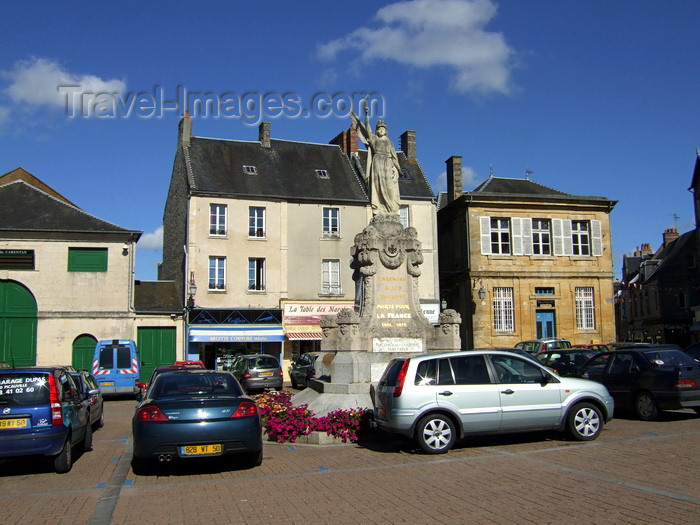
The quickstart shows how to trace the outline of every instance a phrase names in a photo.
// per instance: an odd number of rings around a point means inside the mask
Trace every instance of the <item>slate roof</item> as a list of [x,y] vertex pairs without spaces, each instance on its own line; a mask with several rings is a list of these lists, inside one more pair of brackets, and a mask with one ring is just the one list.
[[0,185],[0,231],[29,232],[117,233],[131,234],[135,236],[134,241],[140,237],[141,231],[130,230],[120,227],[89,214],[76,206],[40,190],[23,180],[16,180],[7,184]]
[[[192,192],[197,193],[293,200],[329,201],[368,204],[369,197],[363,180],[367,151],[360,151],[354,159],[345,154],[338,145],[310,143],[271,139],[269,149],[258,142],[238,141],[197,137],[193,136],[187,149],[189,169],[192,177]],[[431,199],[435,196],[417,160],[408,160],[401,150],[397,154],[401,166],[410,176],[406,179],[400,179],[399,187],[402,198]],[[254,166],[257,174],[251,175],[244,173],[243,166]],[[316,170],[326,170],[328,178],[320,178]]]
[[[337,145],[305,143],[271,139],[269,148],[263,147],[261,143],[192,137],[188,149],[190,172],[193,179],[192,191],[237,196],[306,200],[327,200],[367,203],[368,197],[357,175],[352,169],[349,159]],[[258,174],[252,175],[244,173],[243,166],[254,166]],[[326,170],[329,178],[321,178],[315,170]]]

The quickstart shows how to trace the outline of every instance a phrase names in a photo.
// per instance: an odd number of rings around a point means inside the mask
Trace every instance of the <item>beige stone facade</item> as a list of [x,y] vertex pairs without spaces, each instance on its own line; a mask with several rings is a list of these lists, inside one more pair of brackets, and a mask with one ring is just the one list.
[[441,253],[441,293],[448,305],[461,313],[463,321],[463,344],[465,348],[512,347],[517,341],[547,337],[566,338],[574,344],[615,341],[612,253],[609,215],[615,203],[605,198],[568,195],[525,180],[492,178],[479,188],[456,197],[439,212]]

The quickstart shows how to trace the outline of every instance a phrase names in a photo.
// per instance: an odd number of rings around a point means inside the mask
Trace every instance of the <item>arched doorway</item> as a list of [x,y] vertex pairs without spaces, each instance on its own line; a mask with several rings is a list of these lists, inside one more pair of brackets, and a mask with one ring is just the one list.
[[37,311],[36,301],[32,293],[24,286],[16,281],[0,280],[0,360],[15,366],[27,366],[36,365]]
[[95,337],[89,334],[82,334],[73,341],[72,348],[72,366],[78,370],[84,369],[90,371],[92,370],[92,363],[97,341]]

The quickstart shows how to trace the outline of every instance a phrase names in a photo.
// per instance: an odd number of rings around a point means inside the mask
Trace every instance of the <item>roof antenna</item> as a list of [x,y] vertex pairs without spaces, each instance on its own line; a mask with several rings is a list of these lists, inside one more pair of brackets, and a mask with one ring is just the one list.
[[529,174],[530,175],[535,173],[528,168],[527,167],[525,171],[526,179],[526,180],[530,180]]
[[490,165],[489,174],[489,178],[492,178],[493,176],[493,168],[491,164]]

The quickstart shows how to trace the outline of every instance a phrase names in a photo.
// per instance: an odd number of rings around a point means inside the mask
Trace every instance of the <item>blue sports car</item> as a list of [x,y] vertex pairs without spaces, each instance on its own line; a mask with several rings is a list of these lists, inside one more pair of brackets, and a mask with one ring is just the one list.
[[230,455],[240,459],[241,465],[250,468],[262,464],[262,430],[257,404],[245,394],[235,377],[229,372],[200,369],[189,369],[164,372],[157,377],[137,406],[132,424],[134,441],[133,466],[135,471],[143,470],[148,462],[157,459],[162,462],[168,462],[175,458],[188,459],[215,456]]

